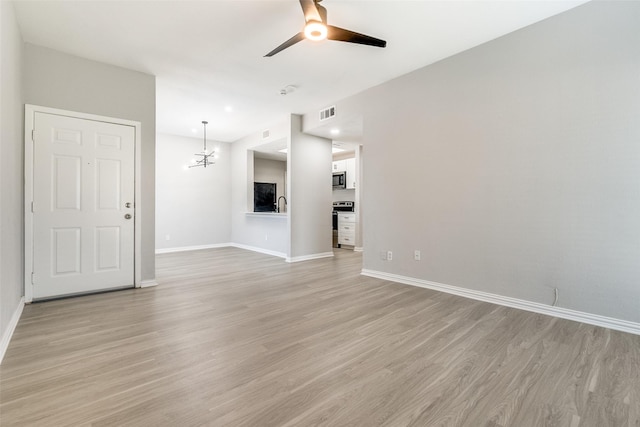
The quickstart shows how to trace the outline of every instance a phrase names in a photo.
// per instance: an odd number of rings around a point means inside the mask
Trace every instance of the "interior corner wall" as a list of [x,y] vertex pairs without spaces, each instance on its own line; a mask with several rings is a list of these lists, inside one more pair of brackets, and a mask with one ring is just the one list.
[[[640,225],[640,10],[640,2],[596,0],[366,91],[346,101],[359,104],[364,114],[364,150],[366,154],[364,173],[364,269],[377,271],[550,305],[554,302],[554,287],[559,291],[558,307],[640,323]],[[384,261],[377,254],[393,250],[393,261]],[[422,250],[422,261],[413,261],[414,249]]]
[[24,59],[24,103],[141,122],[142,143],[141,150],[141,185],[143,190],[137,201],[137,214],[142,214],[142,281],[153,280],[155,276],[155,153],[156,128],[155,117],[156,108],[155,103],[156,97],[155,76],[110,65],[70,55],[57,51],[30,44],[25,44]]
[[158,134],[156,144],[156,250],[205,246],[220,244],[228,244],[231,240],[231,149],[229,143],[213,141],[207,141],[207,149],[215,148],[218,157],[213,165],[206,167],[187,168],[195,154],[202,150],[203,140],[197,138]]
[[23,204],[24,196],[23,184],[24,166],[24,156],[23,125],[24,121],[22,83],[23,44],[11,2],[0,1],[0,342],[5,343],[10,333],[9,328],[12,318],[19,308],[21,298],[24,294],[23,289],[24,276],[23,272],[24,258],[23,226],[24,222]]
[[332,250],[332,222],[331,218],[332,204],[331,166],[332,162],[332,140],[302,133],[302,117],[298,115],[291,115],[291,134],[288,152],[289,168],[289,211],[291,219],[290,233],[291,237],[290,246],[290,259],[294,259],[330,254]]
[[254,165],[253,153],[249,156],[248,151],[267,143],[289,137],[289,131],[287,121],[273,126],[269,130],[270,135],[267,139],[262,137],[262,132],[253,133],[231,144],[231,228],[232,232],[231,240],[233,244],[286,258],[288,254],[289,230],[288,225],[289,218],[283,215],[279,216],[252,215],[249,211],[249,206],[253,200],[253,170],[248,169]]

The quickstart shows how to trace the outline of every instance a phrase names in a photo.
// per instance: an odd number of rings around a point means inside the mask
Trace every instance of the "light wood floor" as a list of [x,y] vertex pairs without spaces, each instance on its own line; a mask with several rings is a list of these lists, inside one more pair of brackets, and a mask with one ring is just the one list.
[[158,255],[158,287],[27,305],[0,370],[0,424],[4,426],[202,426],[530,426],[640,426],[640,337],[610,330],[360,276],[361,260],[357,253],[340,250],[335,258],[288,264],[275,258],[232,248]]

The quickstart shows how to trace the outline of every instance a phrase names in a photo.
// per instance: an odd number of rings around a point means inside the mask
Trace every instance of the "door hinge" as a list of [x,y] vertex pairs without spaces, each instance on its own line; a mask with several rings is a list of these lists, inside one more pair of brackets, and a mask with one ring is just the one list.
[[35,142],[35,129],[32,129],[31,135],[32,137],[32,141]]
[[34,213],[34,203],[32,200],[31,205],[31,212]]
[[35,273],[32,272],[31,275],[31,283],[34,284],[35,284]]

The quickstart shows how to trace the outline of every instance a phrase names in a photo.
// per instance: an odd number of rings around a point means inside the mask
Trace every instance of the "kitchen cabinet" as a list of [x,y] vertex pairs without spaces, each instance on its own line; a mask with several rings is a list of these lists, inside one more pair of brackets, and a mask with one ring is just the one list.
[[341,211],[338,215],[338,244],[342,245],[346,245],[355,246],[356,238],[356,218],[355,213],[342,213]]
[[355,158],[350,158],[341,160],[333,161],[332,166],[332,172],[346,172],[346,189],[355,189],[356,187],[357,181],[356,162]]
[[355,189],[356,187],[357,176],[356,171],[356,163],[355,158],[345,159],[346,181],[346,189]]

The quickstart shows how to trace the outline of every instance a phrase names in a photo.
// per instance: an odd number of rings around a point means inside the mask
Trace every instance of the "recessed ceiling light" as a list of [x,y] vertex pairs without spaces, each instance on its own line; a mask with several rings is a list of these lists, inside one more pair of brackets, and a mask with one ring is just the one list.
[[197,129],[193,128],[191,130],[192,133],[197,133]]
[[225,106],[224,109],[227,112],[231,112],[233,111],[233,107],[228,105],[229,106]]
[[332,135],[336,135],[340,134],[340,130],[338,129],[331,129],[330,132]]
[[283,148],[285,149],[278,150],[278,152],[283,153],[287,153],[288,151],[288,149],[287,148]]
[[344,149],[336,148],[337,147],[332,147],[332,154],[333,154],[345,151]]

